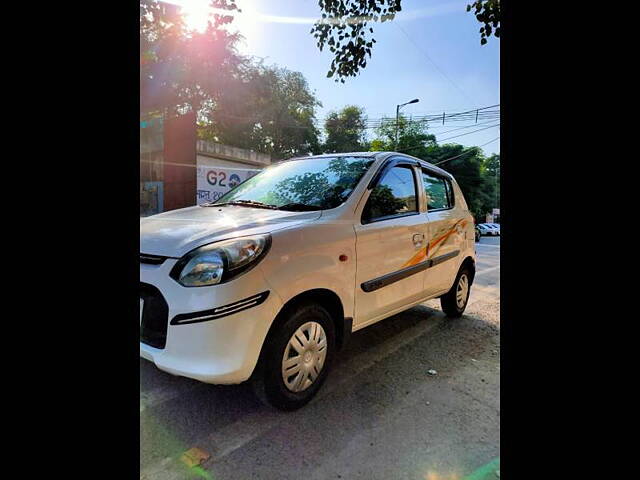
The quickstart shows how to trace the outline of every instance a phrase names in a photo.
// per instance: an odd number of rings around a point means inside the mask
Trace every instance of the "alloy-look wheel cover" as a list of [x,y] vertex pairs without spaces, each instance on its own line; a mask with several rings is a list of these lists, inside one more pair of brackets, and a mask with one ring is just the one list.
[[469,291],[469,283],[467,275],[463,273],[459,279],[456,290],[456,302],[459,309],[463,309],[466,303]]
[[319,323],[311,321],[299,327],[289,341],[285,349],[282,361],[282,377],[285,385],[291,392],[302,392],[311,386],[322,372],[327,352],[327,340],[325,331]]

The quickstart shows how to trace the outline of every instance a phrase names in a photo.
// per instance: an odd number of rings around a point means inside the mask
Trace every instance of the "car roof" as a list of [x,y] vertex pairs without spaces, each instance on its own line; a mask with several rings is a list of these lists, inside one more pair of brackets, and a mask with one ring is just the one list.
[[403,153],[388,151],[373,151],[371,152],[359,152],[337,153],[331,153],[309,156],[294,157],[284,161],[296,160],[328,158],[345,157],[356,157],[382,159],[386,159],[395,156],[405,157],[416,161],[421,165],[435,172],[450,178],[453,179],[453,176],[448,172],[422,159]]

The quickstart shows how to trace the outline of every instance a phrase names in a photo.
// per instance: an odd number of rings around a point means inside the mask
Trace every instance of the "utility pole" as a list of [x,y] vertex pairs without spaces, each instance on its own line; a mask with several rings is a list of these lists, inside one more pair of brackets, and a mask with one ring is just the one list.
[[399,120],[399,112],[400,108],[404,106],[409,104],[418,103],[420,99],[414,99],[410,101],[403,104],[397,105],[396,110],[396,117],[395,134],[395,138],[394,147],[396,151],[398,148],[398,142]]

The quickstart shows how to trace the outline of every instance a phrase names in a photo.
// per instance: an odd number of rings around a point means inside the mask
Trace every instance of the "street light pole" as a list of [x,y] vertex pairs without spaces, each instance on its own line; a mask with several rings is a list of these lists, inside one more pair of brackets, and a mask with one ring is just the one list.
[[395,139],[394,146],[397,151],[398,146],[398,142],[399,120],[399,112],[400,108],[404,106],[409,104],[418,103],[420,99],[414,99],[410,101],[403,104],[397,105],[396,110],[396,116],[395,135]]

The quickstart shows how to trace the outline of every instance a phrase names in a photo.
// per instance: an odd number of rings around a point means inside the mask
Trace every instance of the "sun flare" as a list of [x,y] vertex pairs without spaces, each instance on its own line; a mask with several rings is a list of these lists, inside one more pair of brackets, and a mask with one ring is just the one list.
[[211,13],[210,0],[183,0],[179,2],[183,16],[184,21],[188,30],[194,30],[200,32],[204,32],[206,29],[210,13]]

